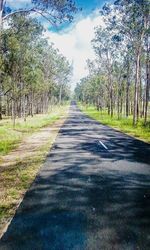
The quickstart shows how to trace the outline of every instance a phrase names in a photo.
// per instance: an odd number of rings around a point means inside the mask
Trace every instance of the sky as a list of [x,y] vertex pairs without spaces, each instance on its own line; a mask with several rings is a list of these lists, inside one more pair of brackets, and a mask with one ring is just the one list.
[[[78,81],[79,82],[81,78],[85,77],[88,73],[86,62],[87,59],[93,60],[95,56],[91,45],[91,41],[94,37],[94,27],[98,26],[103,24],[102,20],[99,14],[99,10],[104,4],[106,0],[76,0],[77,7],[82,8],[82,11],[78,12],[75,17],[73,23],[66,25],[61,26],[56,29],[52,28],[49,23],[45,20],[41,19],[41,21],[44,26],[46,31],[44,35],[49,41],[54,43],[54,47],[59,49],[60,53],[62,53],[69,61],[73,67],[73,75],[71,81],[71,88],[73,89]],[[27,7],[30,5],[31,0],[7,0],[7,2],[12,8]]]

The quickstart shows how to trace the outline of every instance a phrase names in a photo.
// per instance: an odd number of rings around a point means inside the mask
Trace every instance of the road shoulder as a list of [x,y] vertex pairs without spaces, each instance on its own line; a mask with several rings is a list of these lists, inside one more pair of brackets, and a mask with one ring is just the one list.
[[63,116],[61,118],[49,126],[47,126],[34,133],[23,140],[19,147],[12,151],[8,154],[2,157],[1,156],[0,169],[0,229],[0,238],[6,230],[10,222],[14,215],[16,210],[21,202],[26,192],[29,188],[35,178],[41,167],[46,158],[47,154],[51,148],[55,140],[58,133],[66,118],[67,117]]

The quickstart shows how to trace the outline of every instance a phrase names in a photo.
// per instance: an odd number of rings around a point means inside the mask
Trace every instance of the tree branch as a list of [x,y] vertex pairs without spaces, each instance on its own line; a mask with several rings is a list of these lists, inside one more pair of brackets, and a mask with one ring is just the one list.
[[51,24],[56,26],[55,22],[52,20],[50,19],[53,19],[49,17],[49,18],[45,15],[42,13],[43,12],[34,8],[30,8],[32,9],[28,9],[20,10],[22,9],[14,11],[6,15],[2,18],[2,22],[3,22],[10,17],[16,14],[23,13],[29,13],[34,12],[40,15],[46,19],[47,21],[51,23]]
[[20,13],[25,13],[34,12],[35,11],[34,8],[30,8],[32,9],[23,10],[19,9],[21,10],[17,10],[10,13],[6,15],[2,18],[2,21],[6,21],[5,20],[13,15]]

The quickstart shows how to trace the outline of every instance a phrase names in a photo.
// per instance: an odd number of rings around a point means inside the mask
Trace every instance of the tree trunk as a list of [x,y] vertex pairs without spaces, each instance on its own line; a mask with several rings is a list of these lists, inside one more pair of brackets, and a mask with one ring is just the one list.
[[108,114],[109,116],[110,114],[110,98],[109,93],[110,91],[108,89],[108,95],[107,99],[108,97],[107,102]]
[[120,114],[122,118],[123,106],[123,99],[122,94],[121,92],[120,105]]
[[113,117],[113,95],[112,80],[111,75],[109,72],[108,75],[109,73],[108,78],[108,84],[109,82],[108,91],[108,115],[112,115],[110,116]]
[[2,97],[0,95],[0,120],[2,120]]
[[23,117],[25,123],[26,121],[26,96],[24,94],[23,99]]
[[145,98],[146,90],[145,89],[147,88],[144,88],[143,99],[142,111],[143,117],[145,113]]
[[140,60],[141,48],[142,47],[138,48],[137,52],[136,61],[136,72],[135,81],[135,85],[134,100],[134,105],[133,120],[133,126],[136,126],[137,125],[138,115],[138,96],[139,92],[138,94],[139,86],[139,76],[140,64]]
[[16,114],[16,106],[15,101],[16,100],[12,99],[12,118],[13,124],[13,128],[15,128]]
[[145,99],[145,107],[144,122],[146,126],[147,120],[148,107],[149,99],[150,83],[150,57],[149,59],[150,55],[150,48],[149,43],[147,38],[147,52],[146,67],[146,84]]
[[33,118],[33,90],[31,93],[31,115]]
[[128,80],[127,79],[126,88],[126,117],[130,116],[129,115],[129,88],[130,84]]
[[143,92],[142,87],[142,66],[140,61],[140,65],[139,78],[139,114],[138,114],[140,117],[141,119],[143,115],[142,109],[143,105],[142,107],[143,98],[142,93]]
[[[3,57],[2,56],[2,29],[3,31],[2,16],[3,12],[4,0],[0,0],[0,57]],[[0,94],[0,120],[2,120],[2,97]],[[2,73],[0,68],[0,92],[2,92],[2,85],[1,78],[2,80],[1,75]],[[2,61],[1,58],[0,58],[0,61]]]
[[59,105],[61,105],[62,97],[62,85],[60,86],[59,95]]
[[111,82],[110,95],[110,101],[111,113],[111,117],[113,117],[113,93],[112,82]]
[[130,71],[129,58],[128,61],[127,74],[126,89],[126,117],[130,116],[129,115],[129,105],[130,107],[129,102],[129,97],[130,83]]
[[117,96],[118,94],[117,101],[117,109],[118,121],[120,118],[120,85],[119,83],[118,89],[118,93]]

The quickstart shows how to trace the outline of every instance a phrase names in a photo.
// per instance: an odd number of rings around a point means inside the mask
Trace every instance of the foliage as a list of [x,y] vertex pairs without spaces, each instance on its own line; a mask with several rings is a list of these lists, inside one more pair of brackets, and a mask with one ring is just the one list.
[[150,5],[148,4],[149,0],[144,0],[140,1],[134,0],[119,0],[112,4],[105,4],[100,12],[103,22],[104,23],[95,28],[95,36],[92,42],[93,48],[95,52],[96,58],[92,63],[88,59],[87,64],[89,71],[89,75],[78,83],[75,92],[76,99],[86,104],[91,104],[97,107],[97,110],[107,110],[108,113],[112,118],[116,113],[118,120],[125,116],[127,120],[128,116],[133,116],[133,125],[137,126],[140,118],[144,118],[145,125],[147,124],[150,112],[149,111],[150,74],[150,46],[149,42],[150,12]]
[[48,111],[49,106],[68,99],[69,97],[69,86],[68,84],[72,69],[65,57],[64,57],[56,50],[52,44],[48,44],[47,40],[43,38],[43,28],[36,19],[33,19],[22,14],[19,14],[10,19],[8,29],[3,30],[2,51],[2,62],[3,67],[1,68],[2,76],[2,92],[3,96],[2,109],[4,115],[12,116],[15,126],[15,121],[16,117],[24,117],[24,121],[28,115],[32,115],[40,113],[44,113]]
[[19,13],[24,13],[29,14],[33,12],[34,12],[38,15],[40,15],[44,17],[46,19],[52,24],[59,23],[67,21],[72,21],[73,19],[73,15],[77,10],[75,3],[73,0],[31,0],[30,2],[30,6],[28,7],[24,7],[17,9],[11,9],[9,5],[9,2],[2,0],[0,0],[0,7],[2,10],[2,19],[4,20],[9,18],[10,17]]

